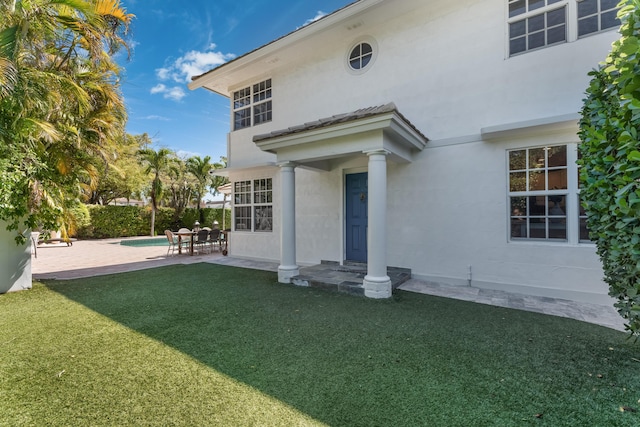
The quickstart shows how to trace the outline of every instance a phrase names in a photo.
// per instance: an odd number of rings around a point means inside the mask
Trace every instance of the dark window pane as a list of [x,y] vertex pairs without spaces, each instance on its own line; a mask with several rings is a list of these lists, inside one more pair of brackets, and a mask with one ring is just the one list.
[[547,226],[545,218],[530,218],[530,238],[546,239],[547,236],[546,229]]
[[535,16],[528,19],[528,32],[530,33],[542,30],[545,26],[545,17],[544,13],[539,15]]
[[556,167],[567,166],[567,148],[564,144],[563,146],[557,146],[549,147],[547,151],[548,161],[548,167],[553,168],[551,167]]
[[598,11],[598,0],[585,0],[577,2],[578,8],[578,17],[580,18],[584,17],[588,15],[596,14]]
[[361,46],[363,56],[371,55],[373,50],[372,49],[371,45],[370,45],[367,43],[363,43]]
[[354,47],[350,55],[350,59],[354,59],[359,57],[361,54],[361,45],[357,45],[359,46]]
[[613,8],[616,8],[618,3],[619,3],[619,0],[600,0],[601,2],[601,11],[606,11]]
[[561,218],[559,217],[566,217],[566,195],[554,195],[548,197],[548,215],[552,217],[557,217],[550,220],[553,222],[558,222]]
[[552,169],[554,170],[549,170],[548,175],[548,188],[552,190],[563,189],[567,189],[567,169]]
[[272,231],[272,206],[256,206],[255,209],[255,231]]
[[526,218],[511,218],[511,225],[510,236],[513,238],[527,238],[527,223]]
[[561,25],[566,23],[565,14],[565,8],[562,8],[546,13],[547,21],[547,27],[552,27],[557,25]]
[[545,148],[536,148],[529,150],[529,168],[534,169],[545,168],[545,158],[546,154],[545,152]]
[[620,25],[620,21],[617,18],[617,10],[612,10],[612,11],[604,13],[601,16],[601,28],[602,30],[610,28],[618,27]]
[[510,203],[511,211],[511,216],[516,217],[525,216],[527,212],[527,197],[511,197]]
[[529,11],[536,10],[534,9],[539,9],[542,7],[544,7],[544,4],[545,0],[529,0]]
[[526,3],[525,0],[519,0],[509,4],[509,17],[513,17],[518,15],[524,13],[526,9],[525,8]]
[[234,112],[234,129],[236,130],[251,126],[250,108],[245,109]]
[[553,222],[554,219],[551,219],[548,225],[549,227],[549,239],[557,239],[566,240],[567,236],[566,219],[562,219],[556,222]]
[[561,26],[552,28],[547,31],[547,44],[551,45],[552,44],[566,41],[566,37],[565,26],[563,25]]
[[528,202],[528,210],[529,208],[528,216],[534,216],[545,217],[547,209],[546,208],[546,196],[530,196]]
[[548,3],[549,5],[559,2],[564,0],[549,0]]
[[509,29],[510,27],[510,38],[512,39],[525,34],[526,32],[526,20],[521,20],[510,24]]
[[510,45],[509,51],[510,55],[513,55],[518,53],[523,52],[526,50],[526,41],[525,37],[519,37],[521,38],[510,40],[510,41],[509,47]]
[[583,36],[589,34],[594,33],[598,31],[598,17],[599,16],[595,15],[588,18],[584,18],[578,21],[578,37]]
[[529,186],[528,191],[541,191],[546,189],[545,178],[544,170],[539,171],[529,172]]
[[526,172],[516,172],[514,173],[510,173],[509,178],[510,179],[509,186],[511,192],[520,191],[526,191]]
[[361,64],[361,68],[363,68],[367,66],[371,59],[371,55],[367,55],[362,58]]
[[585,218],[580,218],[579,233],[579,237],[580,241],[590,241],[589,231],[588,230],[587,223],[587,219]]
[[509,152],[509,170],[522,170],[526,169],[526,150],[518,150]]

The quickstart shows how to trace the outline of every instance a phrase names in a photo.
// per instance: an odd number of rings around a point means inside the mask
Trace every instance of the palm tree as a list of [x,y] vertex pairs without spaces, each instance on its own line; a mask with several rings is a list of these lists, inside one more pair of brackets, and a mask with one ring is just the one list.
[[175,153],[167,148],[160,148],[158,151],[148,148],[139,151],[139,153],[143,162],[146,164],[146,174],[153,174],[150,193],[152,204],[152,210],[150,236],[155,236],[155,218],[159,200],[161,199],[163,191],[163,187],[161,178],[161,174],[169,172],[175,159]]
[[208,185],[211,179],[210,171],[214,169],[214,167],[210,162],[211,158],[209,155],[202,158],[198,156],[189,157],[186,162],[187,170],[190,173],[196,178],[197,182],[196,190],[197,206],[199,214],[199,221],[204,223],[204,214],[201,207],[202,201]]
[[108,147],[124,132],[126,114],[117,79],[119,68],[111,56],[120,48],[126,48],[124,37],[133,16],[127,13],[118,0],[8,0],[1,0],[0,6],[0,132],[0,176],[0,219],[7,221],[10,229],[18,230],[23,217],[28,228],[41,224],[52,227],[60,226],[68,201],[79,198],[82,181],[95,184],[95,169],[91,160],[97,156],[106,156]]

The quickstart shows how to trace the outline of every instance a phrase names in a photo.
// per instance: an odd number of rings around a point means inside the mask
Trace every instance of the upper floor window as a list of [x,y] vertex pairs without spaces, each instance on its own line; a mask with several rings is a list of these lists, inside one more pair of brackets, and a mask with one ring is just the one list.
[[617,18],[617,5],[619,0],[579,0],[577,4],[578,24],[578,38],[583,36],[619,26],[620,22]]
[[617,18],[617,6],[618,0],[507,0],[508,10],[508,50],[510,56],[570,41],[575,41],[577,38],[618,27],[620,22]]
[[357,41],[346,51],[345,60],[346,70],[353,75],[359,75],[364,73],[370,69],[377,58],[378,48],[376,40],[372,37],[368,36],[363,36]]
[[267,122],[272,121],[272,89],[271,78],[264,81],[233,92],[233,114],[234,124],[233,129],[237,130]]
[[359,70],[364,68],[368,65],[371,60],[373,56],[373,47],[368,43],[364,42],[356,45],[351,51],[349,58],[349,64],[351,68],[355,70]]
[[566,1],[558,0],[509,0],[509,53],[512,55],[554,44],[566,42],[567,38],[567,12]]

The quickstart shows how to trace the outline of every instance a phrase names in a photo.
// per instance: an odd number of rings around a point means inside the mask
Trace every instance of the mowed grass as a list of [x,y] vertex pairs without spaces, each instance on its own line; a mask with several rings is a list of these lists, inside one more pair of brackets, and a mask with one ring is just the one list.
[[207,264],[173,266],[94,278],[36,284],[32,291],[0,295],[0,425],[105,426],[183,425],[188,426],[539,426],[640,426],[640,377],[640,347],[621,332],[573,320],[398,291],[391,300],[377,301],[279,284],[274,273]]

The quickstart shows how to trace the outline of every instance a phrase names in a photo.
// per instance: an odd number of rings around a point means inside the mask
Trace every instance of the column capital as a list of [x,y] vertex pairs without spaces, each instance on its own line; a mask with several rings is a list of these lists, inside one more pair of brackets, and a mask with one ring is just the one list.
[[282,161],[284,162],[280,162],[276,163],[277,166],[281,168],[290,167],[290,168],[294,168],[298,166],[298,163],[290,161]]
[[382,155],[386,156],[390,154],[390,151],[389,151],[385,149],[377,149],[373,150],[363,151],[364,154],[370,157],[373,155]]

